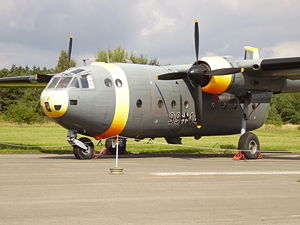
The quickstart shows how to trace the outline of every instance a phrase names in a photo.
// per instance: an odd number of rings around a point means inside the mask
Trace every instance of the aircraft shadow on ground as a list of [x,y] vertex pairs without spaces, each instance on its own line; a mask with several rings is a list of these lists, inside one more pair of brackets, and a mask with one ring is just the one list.
[[[119,155],[120,160],[121,158],[125,159],[152,158],[179,158],[188,160],[192,159],[201,158],[231,158],[235,155],[231,153],[220,154],[210,153],[202,153],[204,154],[198,153],[145,153],[135,154],[129,153],[131,154],[127,154]],[[284,157],[283,155],[282,157],[282,153],[272,153],[271,155],[267,154],[263,154],[263,159],[285,160],[300,160],[300,154],[298,154],[298,158],[295,153],[285,153]],[[59,154],[61,155],[45,156],[41,155],[42,160],[43,159],[72,159],[77,160],[73,154]],[[96,155],[97,157],[93,160],[110,160],[115,158],[115,155],[102,155],[98,154]],[[291,154],[291,156],[287,155]]]

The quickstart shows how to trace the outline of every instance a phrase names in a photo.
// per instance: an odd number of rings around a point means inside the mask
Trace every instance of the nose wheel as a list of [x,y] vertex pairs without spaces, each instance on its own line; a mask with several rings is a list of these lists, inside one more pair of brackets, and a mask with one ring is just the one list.
[[88,138],[84,137],[77,139],[77,131],[75,130],[69,130],[67,136],[67,140],[73,147],[73,152],[76,158],[79,159],[91,159],[94,157],[95,153],[94,145],[92,141]]
[[95,153],[94,146],[94,145],[90,139],[84,137],[82,138],[77,139],[82,142],[86,147],[86,149],[81,148],[78,146],[73,146],[73,152],[76,158],[79,159],[91,159],[93,158]]

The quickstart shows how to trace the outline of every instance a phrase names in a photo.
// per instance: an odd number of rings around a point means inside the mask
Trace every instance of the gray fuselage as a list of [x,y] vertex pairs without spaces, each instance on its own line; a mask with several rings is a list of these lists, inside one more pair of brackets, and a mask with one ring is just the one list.
[[[64,108],[65,111],[57,116],[51,116],[53,120],[67,129],[75,130],[79,133],[99,139],[111,136],[117,132],[120,136],[135,138],[174,137],[192,136],[196,137],[214,135],[227,135],[240,133],[243,114],[239,104],[235,101],[223,102],[215,102],[211,99],[214,95],[203,93],[203,113],[202,126],[199,130],[195,125],[196,118],[194,100],[192,92],[192,87],[189,81],[185,80],[161,81],[156,80],[156,76],[162,74],[170,72],[173,68],[143,65],[125,64],[113,64],[112,69],[108,69],[99,63],[98,65],[94,65],[78,68],[83,70],[77,73],[73,73],[71,69],[56,77],[64,76],[77,77],[79,83],[78,86],[56,88],[49,88],[50,83],[43,93],[41,99],[41,103],[46,114],[45,101],[51,102],[48,111],[58,111]],[[264,123],[266,116],[269,104],[263,103],[258,106],[254,112],[250,103],[249,112],[253,111],[250,116],[247,122],[247,130],[251,130],[259,128]],[[67,106],[55,109],[55,97],[50,94],[54,92],[60,96],[67,96],[67,100],[63,101]],[[92,86],[83,88],[84,84],[80,82],[82,74],[88,74]],[[114,74],[114,68],[124,75],[117,79]]]

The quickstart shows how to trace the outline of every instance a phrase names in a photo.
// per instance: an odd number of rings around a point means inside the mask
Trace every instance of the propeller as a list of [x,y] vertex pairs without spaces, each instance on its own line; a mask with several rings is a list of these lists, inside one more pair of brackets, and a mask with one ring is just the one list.
[[73,36],[71,35],[69,40],[68,55],[68,67],[70,67],[71,56],[72,52],[72,48]]
[[199,21],[195,19],[194,36],[196,62],[192,66],[187,72],[188,73],[182,72],[177,72],[164,74],[157,76],[157,80],[169,80],[188,79],[193,87],[194,87],[193,96],[195,102],[196,124],[197,128],[201,128],[202,118],[203,118],[202,113],[202,104],[203,100],[202,95],[202,87],[207,85],[210,82],[211,76],[219,76],[232,74],[242,72],[244,71],[244,68],[226,68],[211,70],[208,64],[202,61],[199,61],[199,27],[198,25]]
[[198,62],[199,50],[199,27],[198,25],[199,21],[197,20],[195,20],[194,35],[195,48],[196,58],[196,63]]

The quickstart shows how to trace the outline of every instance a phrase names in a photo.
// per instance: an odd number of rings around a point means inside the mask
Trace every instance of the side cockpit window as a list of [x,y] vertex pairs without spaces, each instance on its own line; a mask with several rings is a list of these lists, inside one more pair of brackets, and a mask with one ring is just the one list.
[[82,75],[80,79],[81,80],[81,84],[82,88],[87,88],[94,89],[95,87],[93,80],[91,76],[92,75],[87,74],[89,75]]
[[77,77],[74,77],[74,78],[71,83],[69,87],[70,88],[79,88],[79,82]]

